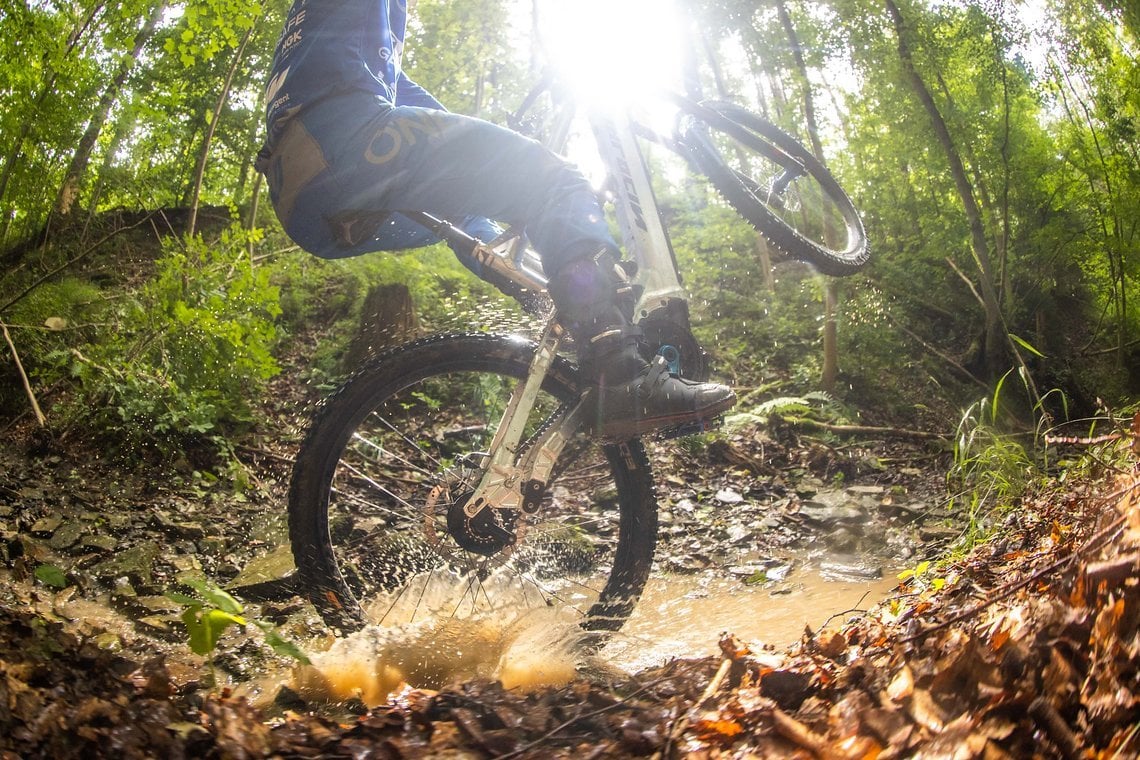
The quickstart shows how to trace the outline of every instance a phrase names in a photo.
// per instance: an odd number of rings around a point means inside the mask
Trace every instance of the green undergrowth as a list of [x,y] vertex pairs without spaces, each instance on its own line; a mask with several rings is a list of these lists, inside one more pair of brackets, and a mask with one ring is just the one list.
[[[62,246],[0,281],[0,320],[8,327],[35,396],[55,433],[88,439],[120,461],[153,464],[191,459],[195,469],[225,472],[234,444],[260,424],[267,382],[280,373],[285,353],[301,354],[298,380],[333,386],[346,371],[340,360],[359,325],[361,307],[371,287],[391,282],[407,286],[418,330],[456,329],[458,321],[518,323],[517,310],[469,273],[442,244],[410,253],[325,261],[292,247],[277,234],[233,225],[219,234],[164,238],[157,253],[139,258],[138,252],[109,248],[85,260],[86,267],[56,267],[77,253]],[[13,364],[3,364],[6,382],[0,384],[0,416],[10,418],[30,412],[29,396]]]
[[[963,515],[962,534],[950,553],[957,557],[992,538],[1012,511],[1025,508],[1027,497],[1049,489],[1064,488],[1068,483],[1092,477],[1121,464],[1128,449],[1118,444],[1129,436],[1113,433],[1126,429],[1138,407],[1114,410],[1103,407],[1095,416],[1074,420],[1064,419],[1067,406],[1063,392],[1055,389],[1035,399],[1027,421],[1013,416],[1003,394],[1011,393],[1005,382],[1016,374],[1011,372],[998,383],[993,394],[969,406],[958,423],[947,481],[951,511]],[[1059,409],[1061,414],[1045,411],[1049,408]],[[1021,386],[1028,396],[1029,385]]]

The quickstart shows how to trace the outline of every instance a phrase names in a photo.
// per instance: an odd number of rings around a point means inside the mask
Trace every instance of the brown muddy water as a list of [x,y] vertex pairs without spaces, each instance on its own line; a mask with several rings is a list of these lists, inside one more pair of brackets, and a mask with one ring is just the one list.
[[612,664],[631,672],[663,664],[670,659],[719,655],[718,641],[722,633],[731,633],[754,648],[764,645],[782,648],[796,641],[808,626],[817,631],[834,616],[838,621],[855,610],[866,610],[886,597],[899,583],[893,572],[876,579],[836,579],[815,568],[807,568],[790,575],[786,582],[769,587],[750,587],[734,579],[679,576],[651,579],[634,613],[622,630],[602,653]]
[[554,609],[531,610],[513,619],[427,621],[400,626],[374,627],[335,642],[329,650],[313,655],[313,666],[298,668],[283,681],[310,701],[339,702],[356,696],[369,706],[385,703],[390,693],[405,687],[438,689],[455,682],[475,678],[499,679],[506,688],[530,689],[566,683],[579,674],[631,674],[677,659],[719,655],[718,641],[723,633],[732,633],[755,649],[768,645],[780,649],[798,640],[807,625],[814,629],[880,602],[898,583],[893,571],[872,579],[835,576],[810,564],[803,564],[780,580],[751,587],[738,579],[698,575],[673,575],[652,577],[631,619],[597,654],[582,655],[581,634],[575,619]]

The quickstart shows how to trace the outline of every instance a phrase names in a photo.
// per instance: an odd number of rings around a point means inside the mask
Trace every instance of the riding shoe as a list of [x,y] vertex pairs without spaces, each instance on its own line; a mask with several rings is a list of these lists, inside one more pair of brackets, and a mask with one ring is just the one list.
[[633,339],[624,336],[616,339],[622,344],[609,351],[595,345],[590,346],[582,363],[583,375],[591,385],[595,401],[591,425],[596,434],[611,440],[625,440],[658,430],[708,421],[732,407],[737,401],[732,389],[719,384],[694,382],[672,374],[665,359],[657,355],[648,363],[642,358]]
[[604,248],[567,264],[551,278],[548,289],[559,310],[561,318],[575,339],[582,378],[592,387],[595,403],[590,423],[596,434],[609,439],[624,440],[656,430],[709,420],[735,405],[736,396],[730,388],[718,384],[693,382],[671,374],[664,359],[660,356],[647,363],[640,350],[641,329],[632,321],[639,290],[630,282],[628,269],[617,260],[616,252]]

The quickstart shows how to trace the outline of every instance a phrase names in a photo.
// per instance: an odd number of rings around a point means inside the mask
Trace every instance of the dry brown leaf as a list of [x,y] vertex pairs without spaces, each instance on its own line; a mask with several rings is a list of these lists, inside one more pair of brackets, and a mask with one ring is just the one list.
[[726,720],[718,718],[697,720],[693,725],[694,732],[704,741],[722,744],[729,744],[745,730],[736,720]]
[[1116,636],[1118,624],[1124,613],[1125,605],[1123,598],[1105,606],[1097,615],[1093,626],[1092,639],[1094,643],[1099,642],[1103,644],[1110,636]]
[[898,702],[910,696],[914,690],[914,677],[908,665],[904,664],[897,674],[895,675],[887,689],[887,693],[892,701]]
[[940,733],[945,726],[946,721],[942,711],[928,691],[921,689],[916,689],[911,697],[908,709],[909,714],[919,725],[934,733]]
[[991,650],[998,653],[1010,638],[1010,630],[1003,625],[991,636],[990,644]]

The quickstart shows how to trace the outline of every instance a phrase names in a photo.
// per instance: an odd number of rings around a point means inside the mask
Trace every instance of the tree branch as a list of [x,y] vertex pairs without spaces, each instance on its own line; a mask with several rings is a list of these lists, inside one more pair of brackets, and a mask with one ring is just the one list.
[[0,322],[0,329],[2,329],[4,337],[11,351],[25,391],[29,399],[32,408],[40,427],[46,427],[46,417],[42,412],[23,366],[16,348],[5,323]]

